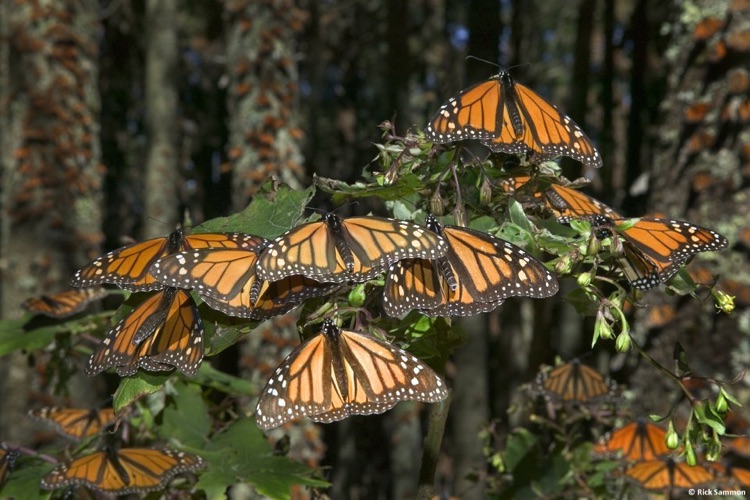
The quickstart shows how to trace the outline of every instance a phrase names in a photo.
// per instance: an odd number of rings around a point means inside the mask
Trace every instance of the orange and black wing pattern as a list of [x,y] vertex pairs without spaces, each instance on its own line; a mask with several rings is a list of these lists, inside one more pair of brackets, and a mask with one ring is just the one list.
[[300,225],[277,238],[266,247],[259,257],[257,273],[261,279],[274,282],[290,275],[302,275],[317,281],[338,283],[367,281],[384,271],[392,263],[405,258],[436,258],[445,254],[447,248],[442,238],[420,226],[407,221],[368,216],[342,219],[329,212],[323,220]]
[[90,357],[86,370],[87,375],[94,375],[114,366],[118,374],[125,376],[134,374],[139,366],[149,371],[165,371],[175,367],[188,376],[195,375],[202,361],[204,350],[204,329],[192,297],[186,291],[173,288],[169,288],[148,297],[106,335],[101,345]]
[[694,488],[711,484],[714,480],[714,474],[705,467],[698,465],[692,467],[683,462],[677,462],[670,458],[663,458],[644,461],[635,463],[625,471],[626,477],[646,490],[651,491],[669,491]]
[[150,274],[152,266],[157,260],[167,255],[188,249],[205,248],[242,248],[247,236],[241,233],[202,233],[185,236],[180,228],[165,237],[155,238],[125,246],[110,252],[86,265],[75,273],[70,285],[77,287],[88,287],[105,283],[114,284],[131,291],[148,291],[161,289],[165,286]]
[[114,451],[109,449],[84,456],[59,466],[44,477],[41,482],[42,489],[51,490],[72,486],[83,486],[106,494],[122,495],[130,493],[142,493],[164,489],[174,476],[180,473],[196,471],[205,465],[201,457],[192,454],[165,449],[141,448],[127,448]]
[[595,445],[593,452],[596,456],[605,457],[619,457],[627,461],[648,461],[668,456],[673,452],[666,445],[666,430],[659,426],[650,422],[635,421],[619,428],[604,436],[600,442]]
[[596,370],[575,359],[569,362],[556,367],[547,372],[541,372],[537,380],[539,390],[548,398],[554,401],[565,403],[591,403],[601,401],[610,397],[613,392],[613,383]]
[[392,316],[399,316],[412,309],[418,309],[425,314],[433,316],[468,316],[492,310],[508,297],[519,296],[542,298],[554,295],[558,290],[558,283],[553,273],[549,272],[542,263],[517,246],[488,234],[467,228],[441,225],[434,216],[427,216],[427,229],[444,238],[449,246],[445,257],[431,260],[419,259],[404,260],[392,265],[386,276],[383,305],[385,312]]
[[634,222],[621,225],[625,220],[616,220],[610,230],[616,233],[622,240],[623,254],[617,257],[618,265],[629,282],[635,287],[641,289],[649,289],[666,282],[694,255],[701,252],[721,250],[729,245],[727,239],[710,229],[683,221],[643,217]]
[[16,462],[20,456],[20,452],[15,449],[10,449],[0,446],[0,487],[3,484],[9,473],[15,469]]
[[54,407],[47,407],[29,411],[29,415],[33,418],[44,422],[54,427],[57,432],[66,437],[77,440],[81,440],[98,434],[108,426],[116,421],[116,417],[113,408],[107,408],[98,410],[94,409],[81,409]]
[[469,139],[479,139],[494,151],[515,154],[529,154],[537,161],[566,155],[592,167],[601,167],[602,161],[599,152],[580,127],[569,117],[528,87],[514,81],[507,72],[503,71],[487,81],[471,86],[446,102],[430,120],[425,131],[428,138],[437,144]]
[[23,308],[35,314],[41,314],[53,318],[59,319],[68,317],[85,309],[90,303],[103,298],[107,296],[107,292],[104,288],[99,287],[68,290],[50,295],[43,295],[27,299],[21,306]]
[[413,356],[397,347],[363,333],[338,328],[329,320],[325,320],[320,333],[296,348],[277,369],[262,390],[256,410],[256,419],[259,426],[265,430],[277,427],[288,421],[305,416],[319,422],[330,422],[343,419],[351,415],[364,415],[384,412],[400,401],[409,400],[435,402],[443,400],[448,394],[445,384],[433,370]]

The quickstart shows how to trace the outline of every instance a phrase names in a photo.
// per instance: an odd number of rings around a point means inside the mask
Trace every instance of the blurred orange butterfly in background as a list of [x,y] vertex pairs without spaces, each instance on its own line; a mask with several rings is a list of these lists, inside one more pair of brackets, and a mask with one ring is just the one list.
[[322,284],[300,275],[290,276],[274,282],[263,281],[257,277],[256,266],[258,255],[269,241],[256,236],[256,244],[253,248],[249,245],[236,249],[200,249],[182,252],[165,257],[156,262],[152,269],[152,274],[158,279],[169,286],[194,289],[209,306],[228,315],[248,318],[259,320],[287,312],[301,303],[304,299],[329,294],[338,285]]
[[427,215],[426,224],[429,230],[445,239],[448,244],[448,250],[445,256],[432,260],[424,259],[406,259],[393,264],[386,275],[383,304],[385,313],[396,318],[414,308],[429,316],[468,316],[496,309],[507,297],[524,296],[536,298],[550,297],[558,291],[558,283],[554,275],[547,270],[542,263],[520,248],[510,243],[483,232],[455,226],[442,226],[433,215]]
[[395,346],[366,334],[338,328],[327,318],[322,324],[320,333],[297,347],[275,371],[261,392],[256,411],[256,422],[264,430],[277,427],[290,420],[305,416],[319,422],[330,422],[343,419],[351,415],[365,415],[385,412],[400,401],[409,400],[436,402],[445,399],[448,394],[445,384],[433,370],[412,355]]
[[666,445],[666,430],[654,423],[637,421],[628,424],[613,431],[602,439],[592,450],[595,455],[603,457],[613,457],[618,456],[627,461],[647,461],[670,455],[672,451]]
[[53,426],[57,432],[64,436],[77,440],[81,440],[96,435],[109,425],[117,421],[113,408],[107,408],[99,410],[91,409],[82,409],[51,407],[46,407],[41,409],[29,410],[29,416]]
[[83,486],[100,492],[119,495],[130,493],[140,493],[164,489],[171,479],[178,473],[194,471],[203,467],[204,463],[201,457],[187,453],[164,449],[142,448],[129,448],[116,451],[108,449],[75,459],[54,469],[41,480],[41,489],[50,490],[71,486]]
[[291,275],[301,275],[323,282],[365,282],[383,272],[391,263],[406,258],[436,258],[444,255],[447,249],[443,239],[422,227],[407,221],[369,216],[342,219],[332,213],[327,213],[322,220],[303,224],[292,229],[277,238],[265,248],[258,259],[257,272],[260,278],[269,281],[275,281]]
[[50,295],[42,295],[30,298],[23,302],[21,307],[33,313],[59,319],[71,316],[85,309],[90,303],[103,298],[107,296],[107,291],[103,288],[98,287],[94,288],[68,290]]
[[168,288],[148,297],[107,333],[99,348],[90,357],[85,370],[88,375],[95,375],[110,367],[115,367],[116,372],[122,376],[134,375],[139,367],[152,371],[167,371],[175,367],[189,377],[196,373],[203,359],[204,347],[204,329],[196,307],[189,293],[175,288]]
[[540,372],[536,382],[540,391],[552,400],[565,403],[590,403],[600,401],[612,395],[614,388],[614,384],[597,371],[589,366],[581,364],[577,358],[569,362],[553,368],[547,372]]
[[575,122],[531,89],[514,81],[506,71],[502,71],[488,80],[469,87],[447,101],[430,120],[425,132],[429,139],[439,144],[468,139],[477,139],[494,151],[515,154],[530,154],[534,162],[562,156],[568,156],[589,166],[599,168],[602,164],[601,156],[591,141]]
[[693,488],[709,484],[714,481],[714,475],[705,467],[698,465],[692,467],[683,462],[677,462],[671,458],[664,458],[637,462],[625,471],[626,476],[631,480],[645,489],[651,491],[658,491]]
[[131,291],[150,291],[164,288],[163,284],[158,281],[150,274],[151,266],[161,257],[187,249],[206,248],[241,248],[250,236],[240,233],[204,233],[185,236],[181,229],[177,229],[166,237],[155,238],[125,246],[110,252],[98,258],[77,271],[71,281],[71,285],[77,287],[86,287],[106,283],[114,284]]

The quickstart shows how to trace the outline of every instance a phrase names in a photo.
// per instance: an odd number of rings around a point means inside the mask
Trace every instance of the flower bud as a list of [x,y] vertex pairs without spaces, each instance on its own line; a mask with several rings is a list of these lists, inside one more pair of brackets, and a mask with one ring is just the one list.
[[619,352],[626,352],[630,349],[631,345],[631,340],[629,334],[625,332],[623,332],[617,335],[616,342],[616,350]]
[[595,234],[592,233],[588,240],[588,244],[586,250],[586,255],[591,256],[598,254],[601,244],[599,238],[597,238]]
[[466,216],[466,212],[463,206],[457,205],[453,212],[455,223],[455,225],[462,227],[466,227],[467,223]]
[[439,189],[436,189],[430,199],[430,212],[437,216],[442,216],[444,213],[444,202],[440,194]]
[[667,431],[665,441],[666,445],[668,449],[673,450],[678,448],[680,442],[680,438],[678,433],[674,429],[673,421],[670,420]]
[[686,462],[689,466],[693,467],[697,464],[697,460],[695,452],[691,444],[690,443],[686,443],[686,455],[685,453]]
[[483,180],[479,192],[479,199],[480,205],[487,205],[491,202],[492,198],[492,187],[488,177],[483,176]]
[[579,274],[577,278],[577,282],[580,287],[587,287],[591,282],[592,277],[590,272],[584,272],[580,274]]
[[570,256],[564,255],[555,263],[554,270],[556,274],[560,275],[569,274],[572,268],[572,262]]
[[712,293],[716,301],[715,307],[720,311],[728,314],[732,312],[735,308],[734,297],[729,295],[721,290],[712,290]]
[[724,414],[728,411],[728,403],[722,392],[720,392],[717,398],[716,403],[716,408],[717,412],[723,415]]
[[352,288],[348,295],[347,299],[350,305],[354,307],[360,307],[364,304],[366,297],[365,289],[364,284],[359,284]]

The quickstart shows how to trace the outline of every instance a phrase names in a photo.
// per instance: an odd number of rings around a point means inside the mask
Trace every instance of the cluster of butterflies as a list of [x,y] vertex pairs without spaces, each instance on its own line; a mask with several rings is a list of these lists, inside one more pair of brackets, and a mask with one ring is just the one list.
[[[43,490],[52,490],[65,488],[72,489],[81,486],[107,494],[121,495],[163,490],[177,474],[197,471],[205,466],[203,459],[196,455],[167,448],[120,448],[104,447],[103,449],[60,464],[43,477],[41,484]],[[28,412],[31,417],[52,426],[62,436],[77,442],[87,441],[98,436],[106,429],[110,428],[117,421],[113,408],[106,408],[97,410],[51,407],[47,407]],[[17,449],[0,448],[0,486],[13,468],[21,453]]]
[[[594,458],[620,460],[623,465],[611,474],[623,476],[646,490],[657,492],[674,492],[681,489],[700,488],[718,488],[729,490],[750,486],[750,470],[742,467],[750,456],[750,437],[738,436],[728,440],[724,461],[699,464],[693,467],[680,458],[681,449],[672,450],[667,447],[667,431],[662,427],[651,422],[635,421],[621,427],[604,436],[592,449]],[[616,384],[594,369],[576,359],[540,373],[537,379],[537,393],[544,395],[550,402],[568,405],[588,405],[615,401]],[[744,433],[750,430],[749,424],[738,430]]]

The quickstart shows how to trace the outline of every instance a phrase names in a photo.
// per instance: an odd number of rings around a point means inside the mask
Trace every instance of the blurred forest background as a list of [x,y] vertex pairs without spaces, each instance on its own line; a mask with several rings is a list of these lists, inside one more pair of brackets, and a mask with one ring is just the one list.
[[[701,258],[701,263],[738,302],[733,315],[716,315],[711,299],[671,296],[662,289],[648,292],[633,313],[633,333],[657,360],[670,367],[675,341],[682,343],[697,373],[729,380],[750,364],[750,264],[750,128],[750,2],[742,0],[707,1],[579,0],[574,2],[471,0],[402,1],[237,0],[189,2],[164,0],[9,0],[0,2],[0,160],[2,164],[0,243],[0,311],[4,318],[20,317],[23,298],[65,288],[75,268],[124,242],[168,234],[187,212],[194,223],[240,211],[270,175],[295,187],[307,187],[315,175],[353,182],[372,164],[384,119],[394,121],[397,132],[423,127],[436,108],[461,89],[498,72],[492,65],[466,58],[467,54],[509,68],[515,79],[536,90],[575,119],[600,149],[605,165],[598,171],[582,171],[576,162],[562,164],[567,178],[587,177],[593,181],[588,192],[629,216],[655,211],[710,227],[730,238],[731,250]],[[510,300],[495,312],[460,322],[468,340],[455,352],[447,374],[454,393],[438,478],[445,490],[464,498],[481,497],[486,463],[479,434],[490,423],[500,437],[513,427],[513,391],[532,380],[540,364],[580,356],[628,386],[634,415],[665,414],[674,401],[674,387],[661,383],[635,353],[615,355],[611,343],[599,344],[590,357],[592,326],[563,301],[565,282],[558,298],[546,301]],[[366,421],[354,418],[322,429],[313,425],[292,440],[308,437],[313,464],[330,465],[339,495],[408,497],[409,477],[414,478],[413,451],[421,441],[416,405],[400,405],[395,411]],[[35,404],[51,402],[39,393],[40,379],[26,357],[18,356],[0,366],[0,441],[33,435],[34,429],[18,416]],[[209,360],[239,375],[262,362],[274,367],[277,360],[259,360],[261,334],[247,347]],[[97,403],[82,375],[71,389],[74,399]],[[291,321],[281,318],[265,330],[289,328]],[[747,386],[737,386],[735,394],[749,402]],[[325,197],[317,197],[315,207],[332,208]]]

